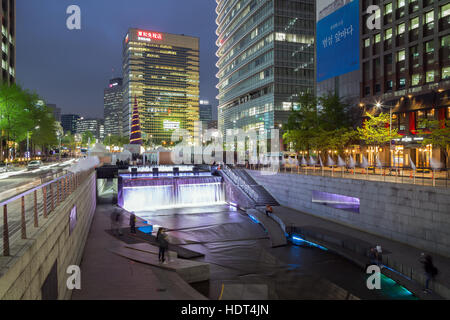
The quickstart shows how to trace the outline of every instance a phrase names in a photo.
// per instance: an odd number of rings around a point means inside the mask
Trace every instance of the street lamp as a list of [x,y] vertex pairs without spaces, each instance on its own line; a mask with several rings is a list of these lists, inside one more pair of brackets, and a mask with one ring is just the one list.
[[[395,107],[391,105],[387,106],[384,106],[380,103],[382,102],[378,102],[377,101],[376,106],[379,109],[383,108],[385,109],[389,109],[390,119],[390,124],[389,128],[390,138],[391,138],[389,142],[390,142],[390,152],[392,152],[392,109]],[[389,155],[390,157],[390,165],[391,163],[391,155]]]

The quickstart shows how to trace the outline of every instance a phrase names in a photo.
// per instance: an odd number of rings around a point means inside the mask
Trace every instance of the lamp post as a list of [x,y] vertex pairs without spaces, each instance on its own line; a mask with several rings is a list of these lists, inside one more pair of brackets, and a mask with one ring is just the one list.
[[[394,106],[390,105],[386,107],[387,106],[383,106],[379,101],[378,103],[377,101],[376,106],[379,109],[383,108],[385,109],[389,109],[390,119],[389,132],[390,138],[391,138],[392,134],[392,108],[393,110]],[[391,165],[391,161],[392,145],[392,138],[389,142],[390,144],[390,163]]]

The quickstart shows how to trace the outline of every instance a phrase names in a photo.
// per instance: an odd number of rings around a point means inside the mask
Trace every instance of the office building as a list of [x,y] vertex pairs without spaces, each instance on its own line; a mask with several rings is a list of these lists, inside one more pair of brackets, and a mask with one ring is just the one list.
[[61,116],[61,108],[59,108],[55,105],[57,104],[47,104],[47,106],[51,112],[53,116],[55,119],[55,121],[60,122],[62,121]]
[[16,30],[16,5],[15,0],[2,0],[2,3],[0,11],[2,23],[2,27],[1,34],[2,40],[1,44],[2,48],[2,71],[0,74],[0,80],[3,84],[5,82],[9,84],[15,83],[16,61],[16,38],[15,34]]
[[208,123],[213,120],[212,107],[208,100],[200,100],[199,117],[199,119],[202,124],[202,128],[203,130],[208,129]]
[[81,118],[80,117],[79,115],[70,114],[66,114],[61,116],[61,124],[65,133],[70,132],[73,134],[77,132],[77,120]]
[[286,1],[260,0],[245,1],[217,0],[217,51],[218,61],[216,65],[219,69],[217,76],[219,80],[217,87],[219,91],[218,123],[219,129],[225,135],[229,129],[241,129],[245,131],[253,129],[270,137],[271,128],[281,128],[286,123],[293,108],[297,108],[298,94],[305,92],[313,92],[315,84],[314,67],[315,0]]
[[195,37],[135,29],[129,29],[123,41],[123,80],[124,86],[123,129],[124,135],[130,136],[132,115],[135,98],[137,99],[140,124],[143,138],[151,138],[154,144],[170,145],[172,132],[178,128],[186,129],[194,136],[198,134],[196,124],[199,119],[199,39]]
[[423,129],[422,120],[439,120],[450,119],[450,3],[446,0],[408,1],[404,0],[374,1],[364,0],[360,15],[369,4],[379,4],[381,9],[379,16],[381,24],[381,29],[370,29],[362,23],[361,41],[362,45],[360,62],[362,75],[360,88],[361,98],[361,108],[368,112],[376,114],[382,111],[388,113],[392,107],[392,127],[398,129],[402,137],[396,141],[391,150],[384,150],[383,161],[398,166],[411,166],[410,158],[417,167],[429,167],[431,158],[442,163],[444,159],[443,152],[431,145],[423,146],[419,143],[422,138],[417,136],[418,130]]
[[104,137],[104,128],[103,121],[99,119],[89,118],[84,118],[82,117],[77,120],[77,126],[76,133],[81,135],[86,132],[91,132],[94,136],[97,139],[102,140]]
[[111,80],[110,81],[108,87],[104,91],[104,116],[105,136],[110,135],[121,136],[123,133],[123,129],[122,125],[123,119],[122,111],[123,107],[123,78],[116,78]]

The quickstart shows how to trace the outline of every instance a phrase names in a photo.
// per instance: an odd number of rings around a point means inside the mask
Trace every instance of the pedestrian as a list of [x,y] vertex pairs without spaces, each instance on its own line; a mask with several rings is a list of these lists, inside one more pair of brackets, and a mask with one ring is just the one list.
[[133,213],[131,213],[129,222],[130,228],[130,233],[132,234],[136,234],[136,228],[135,230],[136,220],[136,215]]
[[160,227],[158,230],[156,240],[158,242],[159,246],[159,253],[158,258],[159,256],[159,262],[165,263],[165,252],[168,248],[168,243],[166,231],[164,228]]
[[114,219],[114,233],[117,235],[122,236],[123,234],[121,229],[122,221],[122,211],[120,207],[116,206],[115,210],[113,211],[115,212]]
[[422,253],[421,256],[420,261],[423,265],[426,278],[424,293],[430,293],[431,291],[429,288],[429,283],[431,279],[433,281],[435,277],[438,273],[438,269],[434,266],[432,259],[432,257],[428,254]]
[[382,265],[382,249],[380,245],[377,245],[375,249],[376,253],[377,265],[380,266]]
[[[377,256],[377,252],[375,248],[371,248],[368,255],[369,257],[369,265],[378,265]],[[366,268],[367,270],[367,267]]]
[[267,203],[265,212],[267,216],[269,216],[269,212],[270,214],[274,212],[273,211],[272,207],[268,204]]

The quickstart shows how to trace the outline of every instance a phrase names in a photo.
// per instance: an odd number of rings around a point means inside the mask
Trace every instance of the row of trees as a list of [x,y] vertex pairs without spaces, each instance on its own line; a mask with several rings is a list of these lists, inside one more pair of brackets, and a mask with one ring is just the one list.
[[[365,119],[361,124],[362,110],[356,106],[352,106],[344,102],[336,95],[330,94],[317,98],[312,94],[306,93],[300,96],[299,102],[300,108],[291,114],[283,137],[285,142],[292,145],[295,151],[317,151],[336,150],[342,154],[345,149],[354,145],[382,146],[397,138],[401,137],[395,125],[390,128],[390,115],[382,112],[378,115],[365,114]],[[447,160],[448,156],[448,147],[450,143],[450,120],[424,120],[421,124],[422,130],[418,130],[417,135],[424,137],[420,144],[425,145],[431,144],[442,150]]]
[[24,141],[29,140],[29,150],[33,150],[35,146],[39,146],[44,153],[48,152],[50,148],[58,143],[57,133],[60,129],[48,107],[39,103],[40,100],[38,95],[22,88],[16,84],[9,85],[3,82],[0,87],[0,160],[7,158],[19,156],[27,151]]

